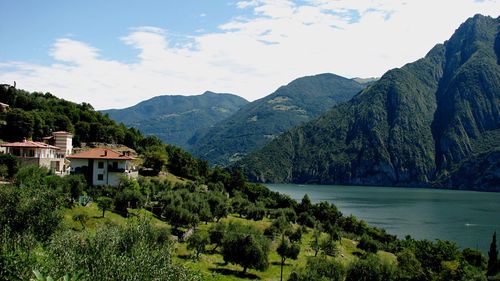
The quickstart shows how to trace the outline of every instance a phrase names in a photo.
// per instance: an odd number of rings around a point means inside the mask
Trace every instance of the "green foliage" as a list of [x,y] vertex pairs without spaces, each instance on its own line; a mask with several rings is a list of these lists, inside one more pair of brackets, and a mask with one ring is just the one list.
[[377,253],[378,249],[378,246],[376,242],[370,237],[366,235],[363,235],[360,240],[357,246],[357,248],[361,249],[368,253]]
[[212,163],[224,166],[240,158],[245,154],[264,145],[272,139],[290,128],[317,117],[335,105],[348,100],[358,92],[364,88],[364,86],[352,80],[332,74],[321,74],[317,75],[299,78],[278,89],[273,93],[261,99],[243,106],[237,113],[214,125],[206,132],[197,136],[190,141],[192,147],[191,151],[196,155],[208,160]]
[[85,228],[85,224],[89,219],[88,215],[84,213],[80,213],[76,214],[71,218],[75,221],[79,222],[84,230]]
[[286,239],[282,239],[276,250],[278,254],[281,258],[283,264],[288,258],[296,260],[300,251],[300,247],[299,245],[295,243],[291,243]]
[[105,215],[105,211],[107,210],[111,210],[114,206],[114,204],[113,199],[105,196],[100,196],[102,197],[97,198],[96,202],[99,209],[102,210],[102,217],[106,216]]
[[303,268],[293,271],[290,275],[288,281],[343,281],[346,273],[346,271],[342,264],[337,261],[322,256],[320,257],[312,257],[308,258],[307,265]]
[[19,164],[17,159],[15,156],[8,154],[0,154],[0,179],[11,179],[18,172]]
[[68,272],[76,272],[81,270],[83,274],[82,279],[87,280],[199,280],[199,277],[182,266],[177,265],[172,262],[172,245],[168,238],[168,233],[161,229],[154,228],[144,217],[128,223],[125,227],[105,226],[97,229],[94,234],[88,231],[76,232],[69,231],[60,233],[53,237],[48,247],[48,256],[46,260],[47,273],[53,276],[60,276]]
[[29,166],[24,166],[20,168],[14,177],[14,184],[21,187],[28,189],[40,189],[46,186],[46,181],[45,177],[51,174],[47,168],[34,165],[27,165]]
[[281,235],[291,230],[291,225],[289,221],[283,216],[281,216],[274,220],[273,220],[272,224],[266,229],[264,233],[266,236],[273,237],[273,238],[277,235]]
[[19,141],[25,138],[40,141],[43,137],[48,136],[53,132],[58,131],[67,131],[74,134],[74,144],[78,146],[83,142],[96,142],[119,143],[126,145],[137,150],[139,140],[144,137],[137,130],[132,128],[128,129],[122,124],[117,124],[107,116],[95,111],[88,103],[76,104],[56,97],[48,93],[43,94],[38,92],[31,93],[11,87],[0,87],[0,102],[9,104],[10,108],[5,117],[6,125],[0,125],[0,139],[8,141]]
[[320,241],[320,245],[319,246],[322,252],[327,255],[330,256],[334,257],[337,255],[338,251],[337,245],[335,241],[339,240],[336,237],[329,234],[324,239]]
[[228,117],[234,113],[242,106],[249,102],[238,96],[229,94],[218,94],[210,92],[206,92],[202,95],[192,96],[157,96],[129,108],[105,110],[101,111],[117,122],[121,122],[128,126],[134,127],[138,129],[146,135],[156,135],[164,142],[178,146],[187,149],[191,138],[196,139],[208,128]]
[[496,243],[496,231],[495,231],[492,237],[492,239],[488,253],[488,257],[487,274],[488,276],[492,276],[499,272],[500,272],[500,264],[498,260],[498,251]]
[[462,255],[465,261],[472,266],[476,267],[480,269],[486,269],[486,265],[487,263],[486,259],[483,254],[479,251],[474,249],[468,248],[467,248],[462,251]]
[[226,232],[227,226],[225,223],[219,222],[210,227],[209,232],[209,239],[211,243],[216,244],[215,248],[213,250],[215,251],[216,248],[220,246],[223,240],[225,232]]
[[285,237],[284,233],[283,232],[281,241],[276,250],[278,254],[281,258],[280,280],[283,280],[283,267],[287,258],[296,260],[297,259],[300,252],[300,245],[299,245],[295,243],[290,243]]
[[399,280],[408,280],[408,281],[412,280],[416,281],[421,280],[426,280],[425,272],[420,263],[413,252],[408,249],[406,249],[401,252],[397,253],[398,271],[398,276]]
[[32,235],[39,241],[44,241],[48,239],[52,233],[56,231],[60,223],[61,217],[59,210],[61,203],[60,198],[56,192],[52,190],[42,189],[30,189],[7,185],[0,188],[0,232],[8,235],[12,237],[19,235],[23,235],[27,234]]
[[346,281],[388,281],[397,280],[397,275],[395,266],[386,262],[383,262],[378,256],[374,255],[369,255],[364,259],[360,259],[356,261],[348,268],[347,272]]
[[204,252],[205,252],[205,248],[210,242],[209,236],[207,232],[199,230],[195,230],[193,234],[187,239],[187,249],[190,250],[194,250],[196,259],[198,259],[199,255]]
[[161,145],[157,147],[149,147],[147,151],[145,152],[143,157],[144,161],[143,166],[146,168],[152,169],[154,174],[158,175],[166,164],[167,164],[168,160],[166,153],[166,152]]
[[[500,73],[494,46],[498,31],[498,19],[478,15],[466,21],[445,44],[435,46],[424,58],[389,71],[378,80],[347,102],[336,106],[318,118],[290,130],[275,138],[265,146],[250,154],[234,165],[242,168],[251,181],[396,186],[435,186],[485,190],[498,190],[499,177],[494,170],[498,166],[499,105],[500,93],[497,89],[500,82]],[[212,158],[211,154],[199,154]]]
[[270,245],[269,241],[266,239],[260,231],[250,225],[243,225],[239,223],[230,223],[227,228],[226,232],[222,241],[222,253],[225,262],[237,264],[241,265],[243,268],[243,272],[246,272],[247,268],[253,268],[261,271],[267,269],[269,265],[268,257]]

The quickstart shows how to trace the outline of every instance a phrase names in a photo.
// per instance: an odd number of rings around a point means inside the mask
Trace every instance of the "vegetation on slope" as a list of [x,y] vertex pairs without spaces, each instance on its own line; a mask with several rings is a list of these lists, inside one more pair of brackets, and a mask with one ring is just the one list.
[[41,141],[43,137],[50,136],[52,132],[59,131],[67,131],[74,134],[73,142],[75,146],[79,146],[83,142],[87,143],[92,142],[119,143],[135,149],[138,148],[140,140],[144,138],[137,129],[128,128],[121,124],[116,123],[105,115],[95,111],[91,105],[87,103],[78,104],[58,98],[49,93],[42,93],[38,92],[30,93],[26,91],[17,89],[11,86],[4,84],[0,86],[0,102],[5,103],[9,105],[9,110],[4,113],[0,113],[0,119],[4,119],[6,123],[0,123],[0,139],[7,141],[19,141],[25,138]]
[[[495,19],[478,15],[465,22],[445,44],[434,47],[425,58],[386,73],[383,77],[348,102],[338,106],[319,118],[284,134],[259,151],[242,160],[239,164],[251,180],[267,182],[332,183],[370,185],[428,186],[434,185],[472,189],[493,190],[498,189],[500,179],[497,172],[499,163],[495,150],[499,147],[498,130],[500,126],[500,66],[497,61],[500,54],[497,42],[500,18]],[[486,170],[479,174],[461,173],[467,167]]]
[[257,148],[261,147],[290,128],[317,117],[335,105],[348,100],[366,86],[352,80],[332,74],[321,74],[297,79],[285,86],[281,87],[270,95],[246,105],[230,117],[220,122],[206,132],[195,135],[189,142],[191,146],[190,150],[195,155],[207,160],[212,164],[226,165],[238,159]]
[[238,96],[229,94],[219,94],[211,92],[205,92],[204,94],[195,96],[158,96],[142,102],[134,106],[123,109],[113,109],[100,111],[105,114],[108,114],[110,118],[127,126],[136,128],[146,135],[153,135],[158,137],[164,142],[184,148],[188,148],[187,141],[201,130],[205,130],[212,126],[216,123],[230,116],[240,108],[248,103],[246,100]]

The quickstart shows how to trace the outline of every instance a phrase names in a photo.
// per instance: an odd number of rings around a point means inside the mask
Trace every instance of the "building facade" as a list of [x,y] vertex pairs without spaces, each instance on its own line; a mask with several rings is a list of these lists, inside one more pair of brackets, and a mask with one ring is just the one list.
[[35,165],[48,168],[57,174],[63,174],[66,172],[65,167],[65,160],[63,155],[59,154],[59,148],[45,143],[24,140],[20,142],[5,143],[0,145],[6,149],[6,153],[16,156],[23,165]]
[[95,148],[67,156],[70,161],[70,170],[72,174],[83,174],[87,180],[88,184],[96,186],[110,185],[114,186],[118,185],[121,177],[125,175],[127,176],[134,177],[138,175],[134,171],[131,160],[134,158],[108,148]]
[[60,131],[58,132],[54,132],[52,136],[44,138],[44,142],[38,142],[25,140],[18,142],[4,143],[0,145],[3,149],[2,152],[14,155],[19,158],[21,165],[37,165],[41,167],[45,167],[51,170],[58,175],[64,175],[69,173],[69,163],[64,158],[72,153],[72,134],[67,132]]

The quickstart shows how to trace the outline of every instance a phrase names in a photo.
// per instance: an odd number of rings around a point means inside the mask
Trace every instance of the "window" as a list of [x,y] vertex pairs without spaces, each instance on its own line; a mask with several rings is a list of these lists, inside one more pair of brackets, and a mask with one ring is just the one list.
[[103,174],[98,174],[97,179],[100,181],[104,180],[103,179]]
[[114,161],[112,164],[113,169],[118,169],[118,162]]
[[98,162],[98,167],[99,169],[103,169],[104,167],[104,162],[100,162],[102,161]]

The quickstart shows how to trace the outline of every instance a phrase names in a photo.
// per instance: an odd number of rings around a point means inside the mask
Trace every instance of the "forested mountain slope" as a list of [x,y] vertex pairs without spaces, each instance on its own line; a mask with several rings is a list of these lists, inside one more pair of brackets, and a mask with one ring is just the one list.
[[242,108],[230,117],[217,124],[206,132],[198,134],[190,140],[191,150],[194,154],[207,160],[214,164],[225,165],[262,146],[285,131],[292,127],[317,117],[335,105],[348,100],[366,86],[350,79],[331,74],[322,74],[298,78],[287,85],[281,87],[271,94],[261,99],[250,103]]
[[230,94],[220,94],[206,91],[203,95],[190,96],[168,95],[154,97],[131,107],[123,109],[113,109],[101,111],[116,121],[125,123],[125,125],[137,128],[146,135],[153,135],[158,136],[164,142],[182,147],[187,149],[187,142],[198,130],[208,128],[231,115],[248,102],[244,99],[238,96]]
[[390,70],[379,80],[357,95],[349,102],[339,105],[321,117],[287,132],[260,150],[243,159],[239,164],[252,180],[268,182],[323,183],[372,185],[427,186],[435,185],[469,189],[500,190],[500,38],[499,27],[500,19],[476,15],[461,25],[449,40],[434,47],[424,58],[397,69]]

